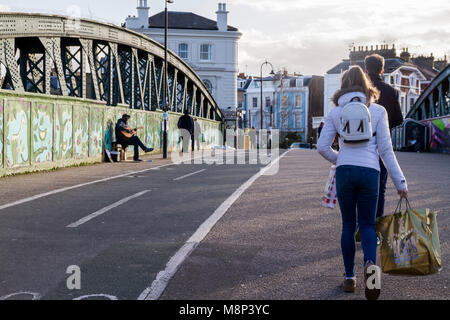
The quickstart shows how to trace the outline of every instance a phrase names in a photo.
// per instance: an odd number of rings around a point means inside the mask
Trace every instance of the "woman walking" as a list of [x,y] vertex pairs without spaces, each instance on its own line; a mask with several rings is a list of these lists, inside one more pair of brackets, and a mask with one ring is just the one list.
[[[355,292],[356,286],[355,263],[356,242],[355,237],[358,223],[360,229],[364,256],[364,274],[366,285],[366,297],[371,300],[379,298],[380,289],[371,289],[367,287],[370,267],[376,264],[377,235],[375,229],[376,216],[379,192],[380,167],[379,160],[380,155],[386,166],[400,196],[406,198],[408,192],[406,180],[393,151],[388,121],[388,116],[385,108],[373,102],[378,100],[379,93],[366,76],[361,68],[357,66],[352,68],[343,74],[341,89],[334,95],[333,100],[336,107],[328,115],[318,143],[318,152],[326,159],[337,166],[336,177],[337,195],[341,211],[343,224],[341,244],[345,270],[345,278],[342,286],[345,292]],[[372,128],[368,141],[353,143],[344,140],[342,136],[343,131],[351,132],[347,124],[342,123],[344,107],[353,102],[358,102],[367,106],[369,112],[367,116]],[[340,151],[336,152],[331,146],[337,134],[341,134],[339,139]],[[362,120],[358,131],[360,131],[363,124]],[[350,109],[346,108],[345,112],[348,113]]]

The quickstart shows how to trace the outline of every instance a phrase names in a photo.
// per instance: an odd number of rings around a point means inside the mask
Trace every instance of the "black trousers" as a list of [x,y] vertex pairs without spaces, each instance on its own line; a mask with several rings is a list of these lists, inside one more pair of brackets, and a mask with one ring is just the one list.
[[131,145],[134,146],[134,160],[138,160],[139,158],[139,147],[144,151],[148,150],[147,149],[145,145],[142,142],[137,136],[133,136],[132,138],[126,140],[124,139],[120,139],[118,140],[118,144],[120,144],[125,148]]

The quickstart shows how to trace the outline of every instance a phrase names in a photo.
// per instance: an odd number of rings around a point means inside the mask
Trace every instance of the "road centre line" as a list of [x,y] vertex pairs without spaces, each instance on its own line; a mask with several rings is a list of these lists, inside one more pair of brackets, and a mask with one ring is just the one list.
[[192,176],[200,173],[206,171],[206,169],[202,169],[202,170],[197,171],[183,176],[178,178],[172,179],[175,181],[179,181]]
[[76,228],[100,216],[111,210],[124,204],[149,192],[151,191],[149,190],[145,190],[134,195],[130,196],[110,205],[91,214],[67,226],[67,228]]
[[8,208],[16,206],[36,200],[49,196],[80,188],[98,183],[105,182],[133,175],[139,174],[155,170],[158,170],[162,168],[182,164],[183,160],[182,162],[176,162],[163,165],[142,170],[138,171],[130,172],[123,174],[93,181],[72,186],[62,188],[51,191],[26,198],[4,205],[0,205],[0,211]]
[[242,185],[227,199],[218,207],[212,215],[208,218],[176,253],[168,262],[165,269],[159,272],[149,288],[147,288],[139,295],[138,300],[158,300],[166,289],[168,284],[184,262],[218,222],[225,214],[229,209],[254,182],[272,168],[272,166],[278,163],[289,151],[286,152],[277,158],[277,159],[261,170]]

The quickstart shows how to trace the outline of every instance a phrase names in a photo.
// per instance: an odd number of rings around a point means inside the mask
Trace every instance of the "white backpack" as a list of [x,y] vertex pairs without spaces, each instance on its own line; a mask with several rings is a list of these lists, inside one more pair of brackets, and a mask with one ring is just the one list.
[[372,131],[372,127],[371,116],[368,107],[362,103],[360,98],[356,97],[349,103],[343,107],[341,114],[341,121],[339,133],[340,137],[345,141],[343,142],[351,144],[367,142],[375,135]]

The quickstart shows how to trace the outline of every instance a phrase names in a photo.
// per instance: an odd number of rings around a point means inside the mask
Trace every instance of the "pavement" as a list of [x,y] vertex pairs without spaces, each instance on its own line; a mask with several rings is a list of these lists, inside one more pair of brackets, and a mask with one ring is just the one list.
[[[228,209],[203,240],[182,263],[162,295],[162,300],[197,299],[279,300],[328,299],[364,299],[362,281],[356,294],[350,295],[342,293],[338,286],[342,278],[343,268],[339,244],[341,223],[338,210],[331,210],[321,207],[320,201],[330,165],[315,152],[308,150],[296,150],[283,155],[277,175],[254,177],[264,165],[226,165],[190,164],[175,165],[156,156],[143,158],[154,162],[105,164],[0,179],[0,299],[74,299],[78,298],[135,300],[154,282],[158,274],[208,218],[225,204]],[[449,299],[450,273],[446,267],[449,263],[450,187],[445,180],[450,172],[450,157],[445,155],[398,153],[398,159],[409,181],[412,207],[428,207],[440,212],[439,222],[444,268],[440,274],[424,277],[401,277],[383,276],[382,299]],[[81,269],[81,290],[68,290],[66,268],[74,265]],[[394,211],[397,202],[394,187],[390,181],[386,206],[386,212]],[[362,256],[359,248],[357,258],[360,273]],[[229,199],[240,190],[237,199]],[[245,184],[253,177],[252,184]]]
[[[352,300],[365,299],[362,277],[363,267],[362,249],[358,247],[357,257],[358,291],[354,294],[345,294],[339,286],[344,272],[340,246],[341,219],[338,209],[332,210],[321,207],[320,200],[331,166],[314,151],[299,150],[291,152],[281,160],[281,168],[276,176],[261,176],[229,210],[208,236],[185,262],[171,282],[161,299],[252,300]],[[382,275],[382,299],[389,300],[406,299],[428,300],[437,299],[449,299],[450,277],[450,240],[449,236],[450,218],[450,185],[446,180],[450,172],[450,159],[449,155],[398,153],[398,160],[408,180],[411,205],[417,208],[430,208],[439,212],[438,220],[444,268],[440,274],[423,277],[405,277]],[[389,180],[385,213],[394,212],[398,201],[393,183]]]

